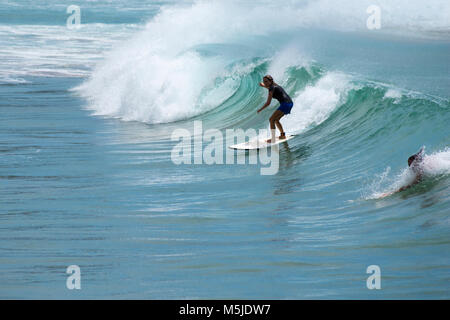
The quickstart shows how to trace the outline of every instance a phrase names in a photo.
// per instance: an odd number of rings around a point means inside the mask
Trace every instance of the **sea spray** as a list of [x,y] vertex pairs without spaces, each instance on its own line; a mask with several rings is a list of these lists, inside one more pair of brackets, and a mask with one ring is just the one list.
[[[389,174],[391,170],[389,166],[382,174],[376,176],[374,180],[368,185],[362,195],[366,199],[376,199],[387,194],[391,194],[397,191],[401,188],[409,186],[416,180],[417,176],[410,167],[403,168],[399,173],[391,177]],[[431,179],[445,176],[450,174],[450,149],[446,148],[444,150],[436,151],[429,155],[425,155],[420,165],[422,175],[421,179]]]

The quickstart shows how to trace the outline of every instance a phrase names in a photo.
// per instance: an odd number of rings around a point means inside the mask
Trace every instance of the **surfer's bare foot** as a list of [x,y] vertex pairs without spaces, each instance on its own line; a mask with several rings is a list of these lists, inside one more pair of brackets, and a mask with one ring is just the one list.
[[271,143],[271,139],[267,139],[269,140],[266,140],[267,143]]
[[286,139],[285,133],[284,132],[280,134],[279,138],[280,140],[285,139]]

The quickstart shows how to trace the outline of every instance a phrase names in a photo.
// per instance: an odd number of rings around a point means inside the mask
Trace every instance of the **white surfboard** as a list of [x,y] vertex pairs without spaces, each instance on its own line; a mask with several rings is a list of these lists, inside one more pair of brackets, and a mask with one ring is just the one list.
[[295,136],[293,135],[286,135],[286,139],[278,139],[278,137],[276,137],[276,139],[274,143],[268,143],[265,141],[271,138],[267,138],[269,137],[263,138],[259,137],[251,141],[245,142],[246,143],[237,144],[229,146],[229,148],[237,150],[252,150],[265,148],[285,142],[289,140]]

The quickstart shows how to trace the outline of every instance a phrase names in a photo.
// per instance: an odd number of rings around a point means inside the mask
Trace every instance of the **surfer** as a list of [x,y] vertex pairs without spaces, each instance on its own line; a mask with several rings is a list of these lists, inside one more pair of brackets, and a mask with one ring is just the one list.
[[276,131],[275,126],[279,129],[280,133],[279,139],[286,139],[285,133],[281,124],[280,120],[285,114],[289,114],[293,106],[293,101],[280,85],[274,82],[274,81],[271,75],[265,75],[262,82],[259,83],[260,86],[265,88],[269,91],[267,100],[263,107],[262,107],[257,111],[258,113],[270,105],[272,98],[277,99],[280,103],[279,109],[275,110],[269,120],[270,124],[271,134],[271,139],[266,140],[269,143],[277,141],[275,137]]

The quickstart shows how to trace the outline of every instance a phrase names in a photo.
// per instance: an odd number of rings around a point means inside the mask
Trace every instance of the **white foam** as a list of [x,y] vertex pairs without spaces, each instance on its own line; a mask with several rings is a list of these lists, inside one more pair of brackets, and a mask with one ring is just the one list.
[[328,118],[332,111],[342,103],[345,99],[349,90],[353,88],[353,86],[348,75],[336,72],[328,72],[314,84],[306,87],[293,98],[294,104],[290,114],[281,119],[281,123],[289,133],[298,133],[303,131],[313,125],[318,125]]
[[[193,46],[205,43],[224,42],[246,29],[248,24],[240,7],[214,1],[212,2],[199,2],[191,7],[167,7],[149,23],[144,30],[110,54],[104,63],[99,65],[88,82],[78,88],[81,93],[90,100],[90,107],[97,114],[119,117],[125,120],[134,120],[152,123],[162,123],[180,120],[202,113],[216,106],[227,97],[223,95],[214,103],[210,98],[201,96],[207,88],[214,84],[215,79],[226,73],[226,62],[217,58],[205,58],[190,50]],[[229,81],[223,85],[225,92],[231,92],[235,84]]]
[[27,25],[18,25],[12,26],[0,25],[0,81],[10,83],[21,82],[22,77],[31,76],[72,77],[85,77],[89,75],[93,66],[103,57],[104,51],[109,49],[133,30],[137,29],[137,25],[115,25],[93,24],[82,24],[79,30],[71,30],[63,26]]
[[402,97],[402,93],[397,89],[396,89],[391,88],[387,90],[384,96],[384,98],[387,98],[398,99]]
[[446,174],[450,174],[450,149],[446,148],[445,150],[432,153],[431,155],[426,155],[424,158],[422,167],[425,175],[431,177]]

